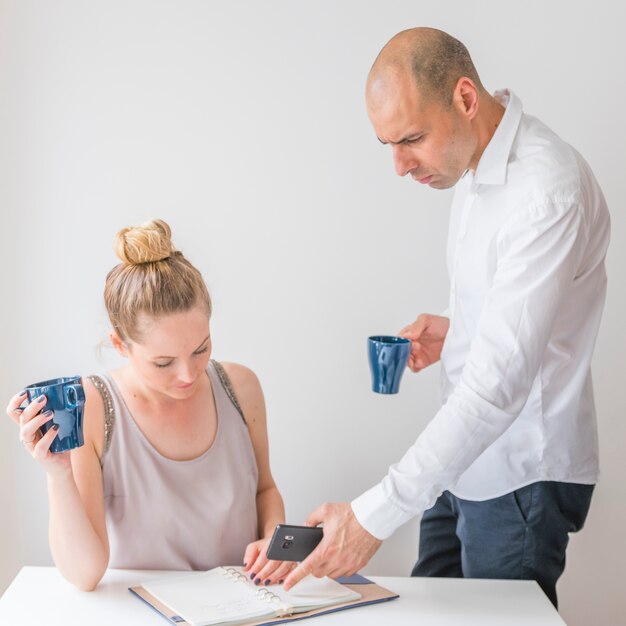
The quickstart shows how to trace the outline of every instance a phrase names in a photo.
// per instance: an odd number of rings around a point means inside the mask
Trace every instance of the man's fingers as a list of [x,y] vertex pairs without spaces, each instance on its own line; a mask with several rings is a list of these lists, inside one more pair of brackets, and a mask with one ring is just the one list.
[[427,324],[428,317],[424,315],[420,315],[416,320],[416,321],[409,325],[404,327],[398,334],[402,337],[412,340],[415,340],[419,338],[423,332]]
[[328,504],[323,504],[318,507],[308,515],[305,522],[307,526],[313,527],[317,526],[321,523],[323,523],[328,513]]
[[315,555],[315,550],[289,574],[285,580],[283,587],[287,592],[290,589],[312,572],[316,564]]
[[336,568],[327,573],[328,578],[336,579],[343,576],[350,576],[357,572],[353,567],[344,566]]

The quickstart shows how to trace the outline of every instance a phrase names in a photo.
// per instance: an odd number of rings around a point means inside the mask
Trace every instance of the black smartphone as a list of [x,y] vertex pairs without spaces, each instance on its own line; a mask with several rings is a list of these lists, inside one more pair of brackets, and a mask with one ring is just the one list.
[[269,560],[288,561],[302,561],[312,552],[322,539],[323,535],[323,529],[319,527],[314,527],[280,524],[276,526],[267,551],[267,556]]

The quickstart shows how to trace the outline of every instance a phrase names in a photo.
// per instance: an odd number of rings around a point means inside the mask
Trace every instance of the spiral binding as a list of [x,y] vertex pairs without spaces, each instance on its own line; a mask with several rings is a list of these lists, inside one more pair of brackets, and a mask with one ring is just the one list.
[[261,588],[256,591],[256,595],[260,597],[263,601],[272,602],[278,603],[282,608],[282,602],[281,598],[272,592],[265,588]]
[[233,568],[223,568],[224,575],[231,579],[242,582],[247,582],[247,577],[237,571]]
[[[285,607],[281,598],[266,588],[254,588],[255,594],[258,598],[266,602],[273,603],[280,609],[278,616],[279,617],[289,614],[289,609]],[[250,584],[247,577],[233,568],[222,568],[222,573],[229,578],[238,582],[243,582],[250,586]]]

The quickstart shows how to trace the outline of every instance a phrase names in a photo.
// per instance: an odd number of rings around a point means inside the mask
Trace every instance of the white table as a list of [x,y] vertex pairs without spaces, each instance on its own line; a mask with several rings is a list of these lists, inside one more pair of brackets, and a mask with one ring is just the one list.
[[[400,599],[313,618],[296,624],[327,626],[409,626],[563,626],[564,622],[535,582],[489,580],[384,577],[369,577],[379,584],[400,594]],[[54,567],[23,567],[0,600],[0,623],[15,626],[79,626],[165,626],[168,622],[137,599],[126,589],[130,586],[164,576],[171,576],[173,572],[163,572],[132,570],[109,570],[95,591],[87,593],[78,590],[64,580]]]

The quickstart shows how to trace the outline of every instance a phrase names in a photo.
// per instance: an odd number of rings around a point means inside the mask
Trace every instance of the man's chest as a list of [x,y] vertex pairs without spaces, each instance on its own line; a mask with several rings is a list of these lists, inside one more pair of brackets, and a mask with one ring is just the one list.
[[452,301],[460,297],[470,302],[482,302],[492,285],[497,271],[499,258],[503,252],[503,246],[500,235],[504,226],[516,210],[516,202],[512,199],[507,199],[506,194],[487,191],[480,193],[470,192],[455,195],[451,211],[447,251],[447,261],[450,280],[450,296]]

